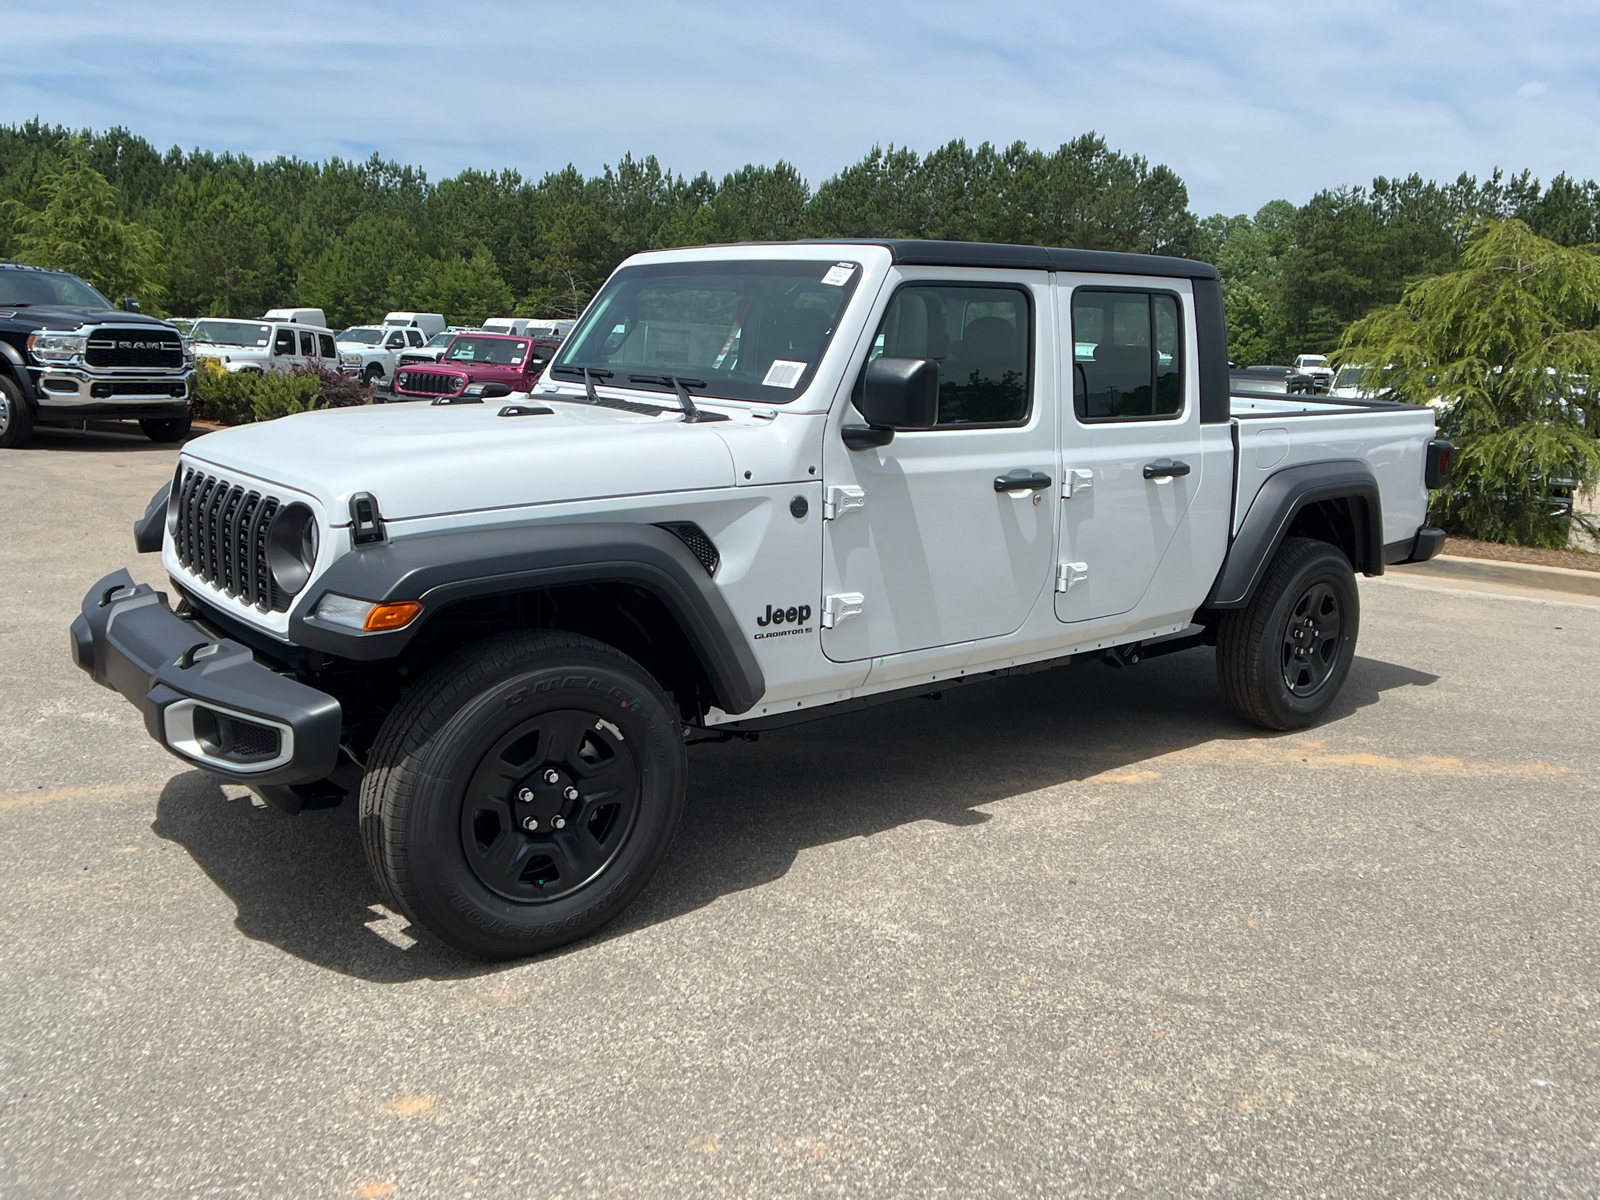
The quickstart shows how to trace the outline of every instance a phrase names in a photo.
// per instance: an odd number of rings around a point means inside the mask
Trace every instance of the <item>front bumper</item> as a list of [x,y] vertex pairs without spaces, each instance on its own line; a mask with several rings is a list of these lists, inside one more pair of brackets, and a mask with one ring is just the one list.
[[31,368],[35,397],[38,407],[69,415],[86,414],[87,410],[105,408],[109,406],[122,407],[186,404],[194,392],[195,369],[100,371],[73,365],[48,364]]
[[180,758],[196,766],[253,788],[310,783],[328,778],[340,753],[342,709],[333,697],[284,676],[255,661],[249,649],[235,640],[215,638],[171,612],[165,596],[145,584],[135,585],[126,569],[105,576],[88,592],[70,630],[74,660],[99,683],[122,694],[142,712],[150,735]]

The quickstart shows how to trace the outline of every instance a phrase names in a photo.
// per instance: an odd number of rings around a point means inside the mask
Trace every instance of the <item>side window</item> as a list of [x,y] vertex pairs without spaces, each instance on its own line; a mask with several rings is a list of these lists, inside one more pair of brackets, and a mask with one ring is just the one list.
[[1077,289],[1072,299],[1073,387],[1075,412],[1081,421],[1126,420],[1175,417],[1183,410],[1182,330],[1178,300],[1170,293]]
[[935,359],[940,369],[939,427],[1018,424],[1027,420],[1031,405],[1031,299],[1027,290],[1018,287],[941,284],[904,286],[891,301],[869,354],[869,361],[881,356]]
[[335,341],[331,334],[317,334],[322,357],[332,359],[337,357]]
[[274,344],[274,354],[280,356],[293,356],[296,352],[295,331],[290,329],[278,329],[275,335]]
[[410,346],[417,347],[424,345],[424,339],[419,331],[412,329],[406,329],[406,336]]
[[316,344],[315,335],[309,332],[301,331],[299,335],[300,355],[312,357],[316,356]]
[[389,336],[386,342],[386,348],[392,350],[403,349],[406,343],[403,332],[397,331]]

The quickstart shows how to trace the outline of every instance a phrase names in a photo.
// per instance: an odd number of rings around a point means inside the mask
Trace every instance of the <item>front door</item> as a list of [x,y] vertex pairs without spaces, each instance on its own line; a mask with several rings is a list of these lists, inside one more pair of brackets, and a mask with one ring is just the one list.
[[[1016,631],[1049,586],[1055,548],[1056,387],[1052,340],[1053,296],[1045,273],[910,269],[891,276],[891,296],[861,368],[876,355],[935,359],[941,367],[938,425],[929,431],[899,432],[887,446],[851,451],[831,432],[825,458],[824,651],[834,661],[854,661],[1002,636]],[[859,413],[847,406],[845,423],[861,423]]]
[[1196,374],[1190,349],[1194,345],[1192,299],[1186,282],[1164,281],[1154,286],[1130,286],[1061,275],[1060,297],[1062,361],[1071,363],[1072,380],[1062,388],[1061,541],[1055,601],[1057,617],[1064,622],[1092,621],[1128,613],[1140,604],[1199,490],[1203,473]]

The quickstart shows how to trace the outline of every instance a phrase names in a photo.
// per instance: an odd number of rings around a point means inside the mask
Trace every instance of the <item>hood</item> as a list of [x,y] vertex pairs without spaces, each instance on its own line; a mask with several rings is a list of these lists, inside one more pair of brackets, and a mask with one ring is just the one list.
[[184,447],[185,457],[234,476],[247,475],[269,486],[279,484],[318,498],[334,524],[347,524],[349,496],[363,491],[373,494],[386,521],[601,498],[736,486],[730,449],[716,431],[732,423],[687,424],[672,412],[655,417],[555,400],[550,415],[499,417],[504,401],[484,404],[363,406],[306,413],[212,433]]
[[131,313],[113,309],[97,310],[57,306],[35,305],[13,308],[0,305],[0,311],[18,323],[32,325],[36,328],[64,331],[70,331],[86,325],[114,324],[119,326],[176,329],[166,322],[145,314]]
[[224,355],[234,358],[267,358],[271,356],[271,347],[246,346],[222,342],[198,341],[193,343],[197,357],[219,357]]

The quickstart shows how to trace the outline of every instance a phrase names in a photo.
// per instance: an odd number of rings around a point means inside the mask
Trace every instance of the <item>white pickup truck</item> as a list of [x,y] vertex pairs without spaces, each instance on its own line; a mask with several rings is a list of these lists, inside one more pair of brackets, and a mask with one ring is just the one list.
[[1292,365],[1293,370],[1310,378],[1317,393],[1325,393],[1331,390],[1333,375],[1333,369],[1327,357],[1320,354],[1302,354],[1295,358]]
[[1300,728],[1328,711],[1353,661],[1360,617],[1355,575],[1433,556],[1444,535],[1426,525],[1428,491],[1447,477],[1451,458],[1427,407],[1306,397],[1231,398],[1221,289],[1213,266],[1177,259],[1022,246],[881,241],[729,246],[642,253],[623,264],[601,290],[530,396],[482,383],[433,404],[326,410],[221,432],[191,444],[135,531],[137,548],[161,554],[177,603],[117,570],[93,587],[71,629],[76,662],[141,710],[150,732],[184,762],[246,785],[287,812],[339,802],[335,769],[360,774],[361,826],[371,865],[391,905],[462,952],[496,959],[535,953],[585,935],[620,913],[656,870],[685,803],[687,741],[731,738],[984,679],[1096,658],[1127,666],[1159,654],[1215,647],[1219,701],[1267,729]]
[[345,329],[337,335],[337,348],[340,355],[341,369],[350,374],[358,375],[369,387],[392,375],[400,364],[401,356],[409,351],[418,352],[427,344],[429,335],[417,327],[383,326],[358,326]]

